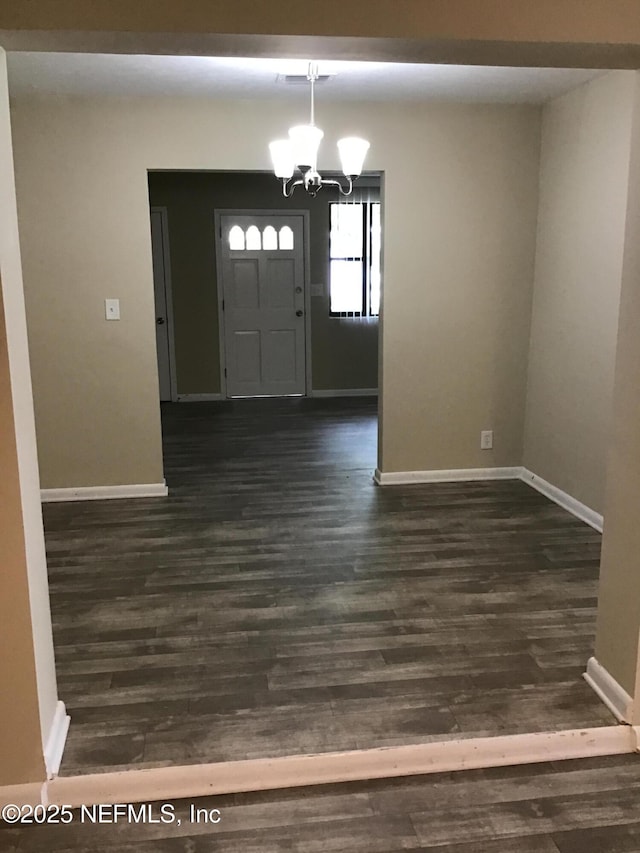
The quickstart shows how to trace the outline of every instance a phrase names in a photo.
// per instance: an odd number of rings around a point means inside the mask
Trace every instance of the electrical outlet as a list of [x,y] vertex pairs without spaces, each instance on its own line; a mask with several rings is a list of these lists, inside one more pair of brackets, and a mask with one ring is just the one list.
[[485,450],[493,448],[493,430],[482,430],[481,433],[480,447]]

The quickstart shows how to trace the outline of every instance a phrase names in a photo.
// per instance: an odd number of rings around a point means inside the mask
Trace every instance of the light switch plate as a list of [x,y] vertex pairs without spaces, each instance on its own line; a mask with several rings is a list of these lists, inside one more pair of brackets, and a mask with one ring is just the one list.
[[311,297],[324,297],[324,284],[320,283],[311,283]]
[[119,299],[115,299],[105,299],[105,315],[107,320],[120,320],[120,304]]

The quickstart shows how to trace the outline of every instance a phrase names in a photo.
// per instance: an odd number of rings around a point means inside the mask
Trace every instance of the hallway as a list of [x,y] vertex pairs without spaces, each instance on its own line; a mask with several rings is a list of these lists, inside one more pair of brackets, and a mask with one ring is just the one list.
[[580,677],[593,646],[600,535],[522,483],[513,481],[380,488],[371,483],[376,455],[376,407],[373,401],[288,399],[164,405],[162,422],[169,498],[57,504],[44,506],[59,687],[72,721],[61,773],[70,774],[412,743],[436,738],[608,725],[615,721]]

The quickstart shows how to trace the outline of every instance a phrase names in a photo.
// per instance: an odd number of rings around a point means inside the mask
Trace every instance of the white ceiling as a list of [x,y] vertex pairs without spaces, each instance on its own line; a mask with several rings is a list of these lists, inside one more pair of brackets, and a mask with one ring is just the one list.
[[[159,96],[230,98],[300,98],[300,84],[287,84],[281,79],[284,74],[306,74],[307,61],[179,56],[53,53],[25,53],[8,54],[10,89],[16,95],[33,93],[70,95]],[[318,85],[318,98],[325,100],[409,101],[448,100],[470,102],[541,103],[578,86],[603,72],[593,70],[483,67],[369,62],[319,62],[319,73],[336,75]]]

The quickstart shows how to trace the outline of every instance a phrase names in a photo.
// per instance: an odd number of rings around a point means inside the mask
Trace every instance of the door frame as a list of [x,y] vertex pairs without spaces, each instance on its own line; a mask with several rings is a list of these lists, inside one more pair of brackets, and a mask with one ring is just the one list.
[[310,211],[297,209],[231,209],[222,208],[214,210],[216,271],[216,283],[218,307],[218,327],[220,370],[220,391],[223,398],[227,399],[225,337],[223,304],[222,267],[222,232],[221,217],[226,216],[259,216],[282,217],[301,216],[303,221],[303,282],[305,302],[305,391],[303,397],[311,396],[312,386],[311,339],[310,237]]
[[[156,213],[160,214],[162,239],[165,300],[167,315],[166,321],[169,355],[169,384],[171,401],[176,403],[179,399],[177,385],[177,375],[175,351],[175,341],[173,307],[170,251],[169,244],[168,212],[166,206],[155,206],[150,206],[150,214]],[[154,301],[156,284],[154,276]],[[154,317],[156,316],[154,303]]]

